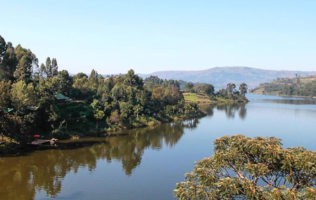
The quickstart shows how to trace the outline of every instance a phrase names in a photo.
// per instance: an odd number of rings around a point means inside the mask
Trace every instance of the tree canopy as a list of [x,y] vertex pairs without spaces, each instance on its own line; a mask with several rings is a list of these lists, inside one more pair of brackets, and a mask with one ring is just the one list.
[[282,149],[281,140],[273,137],[265,138],[261,137],[251,138],[241,135],[225,136],[216,140],[214,149],[215,153],[212,157],[206,158],[198,162],[192,172],[186,175],[186,182],[178,183],[175,192],[176,197],[183,200],[194,199],[206,199],[210,200],[225,199],[258,199],[263,200],[278,199],[282,200],[295,199],[307,199],[311,200],[316,199],[316,153],[305,149],[301,147]]

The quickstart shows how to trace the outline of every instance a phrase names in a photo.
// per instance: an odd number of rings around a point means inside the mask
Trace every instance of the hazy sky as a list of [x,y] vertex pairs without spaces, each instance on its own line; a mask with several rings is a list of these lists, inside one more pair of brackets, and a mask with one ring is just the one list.
[[132,67],[138,73],[146,73],[161,70],[193,70],[204,69],[216,66],[248,66],[269,69],[316,70],[316,0],[187,0],[125,0],[100,1],[86,0],[0,0],[1,13],[0,22],[0,33],[7,41],[11,41],[15,46],[19,43],[33,51],[42,63],[47,56],[57,58],[60,68],[67,69],[73,73],[81,71],[88,73],[93,68],[102,73],[123,73]]

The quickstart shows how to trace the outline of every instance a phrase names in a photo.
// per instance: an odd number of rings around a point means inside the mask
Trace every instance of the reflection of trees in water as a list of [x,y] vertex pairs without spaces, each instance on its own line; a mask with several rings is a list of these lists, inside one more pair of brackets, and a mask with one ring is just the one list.
[[4,199],[33,199],[37,190],[42,190],[46,191],[47,195],[53,197],[57,195],[61,190],[62,184],[62,179],[71,171],[77,172],[80,167],[86,167],[91,171],[96,168],[97,159],[106,159],[107,161],[116,160],[121,162],[126,174],[130,175],[135,168],[140,164],[145,148],[160,149],[164,144],[171,147],[175,145],[180,139],[184,133],[183,129],[187,126],[193,128],[198,123],[197,120],[193,120],[187,124],[180,123],[164,124],[156,128],[150,128],[131,130],[127,136],[102,138],[93,138],[80,140],[76,143],[94,143],[94,145],[82,148],[63,150],[54,150],[40,151],[27,156],[3,158],[0,158],[0,196]]
[[247,110],[245,104],[244,104],[240,106],[239,112],[239,116],[241,119],[245,119],[246,118]]
[[209,116],[213,116],[214,114],[214,110],[215,108],[220,111],[224,111],[225,112],[227,117],[230,118],[234,118],[236,113],[238,112],[239,117],[242,119],[243,119],[246,117],[247,111],[245,104],[223,104],[221,105],[202,105],[200,106],[201,110]]
[[[131,175],[134,169],[141,163],[142,156],[146,148],[157,149],[161,149],[164,145],[172,147],[180,140],[184,132],[184,128],[195,128],[199,122],[198,119],[186,120],[188,121],[165,124],[155,128],[149,128],[130,130],[126,136],[119,137],[97,138],[88,138],[77,141],[74,146],[87,146],[82,148],[63,150],[49,150],[36,152],[27,156],[16,157],[0,158],[0,197],[3,199],[33,199],[38,190],[44,190],[48,196],[53,197],[60,193],[62,185],[62,179],[71,171],[76,172],[82,167],[86,167],[91,171],[96,168],[96,164],[99,159],[104,159],[108,161],[115,160],[121,162],[124,170],[127,175]],[[205,113],[212,116],[214,108],[225,111],[227,117],[235,118],[235,112],[239,113],[240,118],[246,118],[246,110],[245,105],[227,105],[223,106],[209,106],[204,108]]]
[[196,128],[199,122],[199,119],[195,118],[193,119],[187,120],[182,122],[181,125],[182,123],[182,127],[192,129]]
[[209,104],[211,105],[207,104],[203,104],[198,107],[208,116],[213,116],[214,112],[214,109],[215,105]]
[[224,111],[225,111],[227,117],[230,118],[234,118],[236,113],[238,112],[239,117],[242,119],[244,119],[246,117],[247,111],[245,104],[229,104],[227,105],[218,105],[216,106],[217,110]]

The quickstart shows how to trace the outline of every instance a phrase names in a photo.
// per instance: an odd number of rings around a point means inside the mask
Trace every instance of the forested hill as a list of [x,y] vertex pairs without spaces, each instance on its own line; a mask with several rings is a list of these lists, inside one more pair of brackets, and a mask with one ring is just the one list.
[[209,83],[213,85],[218,89],[225,88],[228,83],[233,82],[239,84],[246,82],[249,88],[254,88],[260,85],[259,84],[272,81],[278,78],[291,78],[297,75],[301,76],[305,76],[316,75],[316,71],[286,71],[266,70],[248,67],[216,67],[205,70],[195,71],[160,71],[152,73],[148,75],[141,75],[144,77],[152,75],[164,79],[168,79],[181,80],[191,82]]
[[312,97],[316,97],[316,76],[308,76],[306,77],[284,78],[280,79],[280,78],[274,81],[267,83],[262,84],[258,87],[253,90],[252,92],[256,94],[271,94],[285,96],[297,96]]

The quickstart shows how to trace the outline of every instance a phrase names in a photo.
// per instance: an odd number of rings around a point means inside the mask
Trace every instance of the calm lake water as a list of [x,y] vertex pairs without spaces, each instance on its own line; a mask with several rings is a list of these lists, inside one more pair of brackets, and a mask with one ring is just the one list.
[[201,119],[179,123],[165,124],[159,127],[151,129],[141,129],[130,131],[128,136],[104,138],[91,138],[79,141],[78,144],[86,144],[86,147],[67,150],[50,150],[34,152],[25,156],[0,158],[0,199],[88,199],[128,200],[155,199],[160,200],[173,199],[173,191],[176,183],[182,181],[185,173],[191,171],[195,161],[212,155],[213,149],[212,143],[216,138],[226,135],[243,134],[249,136],[274,136],[282,139],[284,147],[303,146],[310,150],[316,150],[316,100],[295,98],[284,98],[272,96],[249,95],[250,103],[241,107],[222,107],[208,108],[209,115]]

